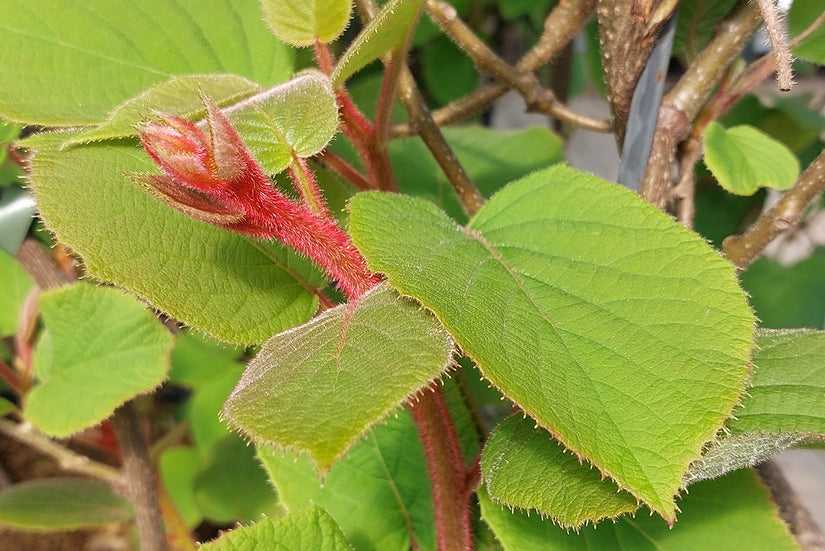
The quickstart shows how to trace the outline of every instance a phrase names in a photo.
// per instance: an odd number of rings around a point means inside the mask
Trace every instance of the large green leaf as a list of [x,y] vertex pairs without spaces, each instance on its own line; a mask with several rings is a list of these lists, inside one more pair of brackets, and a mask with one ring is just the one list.
[[268,173],[275,174],[285,169],[289,163],[293,152],[301,157],[309,157],[323,150],[335,134],[338,124],[338,108],[329,79],[318,71],[308,71],[285,83],[269,89],[227,109],[226,114],[258,161]]
[[93,480],[77,478],[54,478],[24,482],[12,485],[0,493],[0,525],[31,531],[61,531],[128,521],[133,517],[132,506],[126,498],[115,493],[108,483]]
[[693,464],[685,479],[686,484],[699,480],[719,476],[728,471],[757,464],[784,450],[812,437],[825,437],[825,402],[821,399],[825,392],[825,368],[821,359],[825,356],[825,332],[809,330],[781,331],[763,330],[758,333],[753,360],[755,368],[748,394],[727,424],[730,434],[719,438],[706,449],[701,460]]
[[209,75],[192,75],[174,76],[165,82],[155,85],[138,95],[118,105],[104,123],[67,141],[69,145],[105,139],[129,137],[137,135],[137,124],[150,119],[154,112],[172,113],[186,118],[203,117],[206,112],[199,94],[204,94],[220,105],[231,104],[247,97],[259,90],[260,86],[245,78],[229,74],[213,74]]
[[[546,128],[536,127],[514,131],[498,131],[476,126],[447,127],[442,132],[457,157],[484,196],[489,197],[506,183],[527,175],[532,172],[563,161],[563,143],[559,136]],[[466,216],[451,185],[422,141],[416,137],[391,141],[389,148],[390,156],[398,178],[399,187],[404,193],[425,198],[433,202],[460,222],[466,222]]]
[[343,83],[356,72],[375,60],[402,44],[410,31],[413,24],[417,21],[425,0],[389,0],[373,20],[367,25],[350,45],[338,62],[332,75],[332,79],[336,86]]
[[143,0],[139,2],[115,2],[100,0],[67,3],[61,0],[4,0],[0,6],[0,114],[15,121],[52,126],[102,123],[114,107],[174,75],[214,73],[230,73],[239,75],[266,86],[285,80],[292,72],[294,50],[274,39],[262,20],[257,0]]
[[740,195],[751,195],[762,187],[785,190],[791,187],[799,176],[800,168],[796,156],[783,144],[751,126],[741,125],[726,129],[715,121],[708,125],[703,137],[705,162],[722,187],[732,193]]
[[713,34],[719,21],[735,6],[737,0],[682,0],[679,4],[679,15],[676,21],[676,28],[673,48],[675,52],[683,52],[687,55],[687,59],[693,59],[705,46]]
[[278,492],[282,504],[292,512],[303,510],[316,504],[324,508],[336,521],[356,551],[402,551],[410,548],[410,541],[414,539],[422,551],[435,550],[435,536],[430,486],[425,459],[414,423],[408,412],[402,410],[397,417],[392,417],[384,424],[376,426],[347,456],[333,466],[321,482],[310,459],[305,455],[275,450],[270,447],[259,447],[258,454]]
[[216,540],[202,545],[198,549],[202,551],[259,551],[263,549],[281,551],[348,551],[352,550],[332,518],[322,508],[314,507],[308,510],[277,519],[265,518],[256,524],[246,527],[240,527],[226,533]]
[[225,404],[223,414],[228,422],[258,443],[273,443],[285,448],[308,451],[323,472],[374,425],[394,410],[408,396],[419,390],[446,370],[452,361],[453,343],[434,318],[412,301],[399,297],[396,291],[387,285],[381,285],[364,295],[354,304],[343,305],[327,311],[306,324],[275,336],[266,342]]
[[527,510],[534,509],[542,516],[551,518],[562,526],[571,527],[634,511],[638,508],[637,500],[627,492],[621,492],[612,481],[604,479],[599,471],[583,464],[571,453],[565,453],[564,448],[544,430],[536,427],[532,419],[512,417],[500,424],[490,436],[483,451],[481,464],[482,478],[491,497],[502,504]]
[[733,267],[698,237],[627,190],[560,165],[534,174],[503,189],[486,204],[466,228],[459,227],[434,205],[418,199],[376,192],[360,193],[350,203],[352,236],[373,270],[386,274],[392,284],[433,310],[467,355],[473,358],[486,377],[573,451],[582,456],[665,517],[674,518],[673,498],[691,461],[698,458],[703,443],[712,438],[737,401],[744,385],[752,342],[753,317],[736,282]]
[[60,240],[70,246],[82,256],[91,275],[131,290],[165,312],[222,340],[243,344],[261,342],[273,334],[306,321],[316,309],[317,301],[304,277],[306,262],[282,248],[251,240],[190,218],[154,199],[131,182],[128,175],[152,170],[153,165],[143,151],[128,143],[92,144],[60,151],[60,145],[74,134],[55,133],[40,135],[24,143],[35,151],[30,179],[42,218]]
[[690,488],[690,492],[679,502],[682,513],[672,530],[664,522],[641,511],[633,518],[626,516],[613,523],[601,523],[595,529],[585,528],[578,533],[567,531],[536,515],[528,516],[522,512],[513,512],[494,503],[483,491],[478,492],[482,515],[494,532],[506,551],[538,550],[547,551],[578,551],[601,550],[630,551],[689,551],[704,550],[725,551],[790,551],[798,549],[787,528],[778,517],[767,489],[760,484],[752,471],[742,470],[720,479],[698,483]]
[[[789,33],[793,36],[798,35],[809,27],[823,12],[822,3],[818,0],[794,0],[789,11],[788,21]],[[800,58],[821,65],[825,65],[825,25],[821,25],[794,49],[793,53]]]
[[14,334],[17,330],[19,318],[19,312],[29,291],[34,285],[32,280],[16,260],[5,252],[0,249],[0,279],[3,283],[0,287],[0,337]]
[[727,425],[733,434],[756,431],[775,432],[793,432],[819,434],[825,435],[825,362],[825,332],[810,330],[789,331],[761,331],[757,342],[758,346],[754,352],[753,362],[756,367],[748,394]]
[[64,437],[103,421],[121,404],[138,394],[150,391],[160,384],[166,376],[173,339],[169,332],[143,304],[119,290],[78,283],[41,294],[40,306],[46,329],[37,346],[34,359],[36,374],[40,382],[26,398],[24,416],[47,434]]
[[321,42],[332,42],[345,30],[349,22],[352,9],[352,0],[261,0],[261,6],[263,10],[264,19],[276,36],[285,42],[297,46],[310,46],[317,40]]

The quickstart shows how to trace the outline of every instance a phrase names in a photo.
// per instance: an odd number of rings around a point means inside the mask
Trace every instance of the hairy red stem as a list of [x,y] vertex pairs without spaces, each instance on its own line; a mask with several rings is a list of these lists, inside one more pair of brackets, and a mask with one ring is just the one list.
[[467,551],[472,549],[472,535],[470,514],[467,470],[458,443],[458,437],[443,395],[437,385],[433,384],[421,394],[410,401],[410,409],[418,429],[428,462],[428,471],[431,483],[439,551]]

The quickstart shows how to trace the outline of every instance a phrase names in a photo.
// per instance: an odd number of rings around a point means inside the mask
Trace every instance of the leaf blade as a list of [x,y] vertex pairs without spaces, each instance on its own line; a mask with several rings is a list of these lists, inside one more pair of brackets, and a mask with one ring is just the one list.
[[49,337],[41,340],[35,352],[35,371],[40,383],[28,394],[23,415],[44,432],[54,436],[65,437],[103,421],[120,405],[136,395],[150,391],[159,385],[166,377],[173,340],[171,335],[143,305],[119,290],[80,283],[43,293],[40,298],[40,306]]
[[[668,518],[674,513],[673,497],[689,464],[733,409],[743,388],[752,340],[753,317],[736,282],[732,268],[702,241],[629,192],[566,167],[554,167],[509,185],[486,204],[465,230],[430,205],[414,199],[369,192],[357,195],[350,203],[352,236],[374,271],[385,273],[393,285],[431,309],[488,379],[557,437]],[[653,401],[637,399],[639,388],[656,388]],[[683,332],[689,329],[701,347],[684,347]],[[672,381],[664,365],[679,365],[679,382]],[[683,394],[702,397],[703,405],[678,399]],[[673,419],[694,419],[690,428]],[[623,221],[615,221],[615,212],[623,212]],[[635,451],[633,442],[648,442]]]
[[321,470],[325,471],[375,424],[394,410],[406,397],[422,388],[449,367],[453,352],[452,342],[436,321],[410,301],[402,298],[388,285],[380,285],[363,296],[356,305],[343,305],[327,311],[306,324],[275,336],[264,344],[259,354],[249,365],[237,387],[226,401],[222,415],[233,426],[258,443],[273,443],[284,448],[309,452]]

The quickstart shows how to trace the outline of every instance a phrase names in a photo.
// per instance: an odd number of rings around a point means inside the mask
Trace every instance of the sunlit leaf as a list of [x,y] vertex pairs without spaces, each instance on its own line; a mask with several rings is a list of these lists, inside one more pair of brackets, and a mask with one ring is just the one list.
[[705,162],[722,187],[728,191],[740,195],[751,195],[762,187],[785,190],[791,187],[799,176],[800,168],[795,155],[783,144],[751,126],[741,125],[726,129],[716,122],[712,122],[706,129],[703,142],[704,148]]
[[257,0],[214,0],[206,4],[198,0],[143,0],[136,2],[37,0],[6,0],[0,3],[0,75],[0,115],[16,121],[49,126],[59,126],[103,123],[116,106],[175,75],[218,73],[237,74],[267,87],[285,80],[292,74],[294,51],[276,39],[263,22]]
[[297,46],[310,46],[317,40],[321,42],[332,42],[344,31],[349,22],[352,9],[352,0],[261,0],[261,6],[263,10],[264,19],[276,36],[284,42]]
[[36,375],[40,382],[27,397],[24,412],[26,418],[47,434],[64,437],[103,421],[120,405],[136,395],[151,391],[163,381],[169,368],[169,356],[173,342],[172,336],[143,304],[119,290],[80,283],[44,293],[40,297],[40,306],[47,332],[39,340],[34,359]]
[[674,498],[686,470],[734,407],[743,388],[752,344],[753,317],[736,280],[733,268],[699,238],[626,189],[559,165],[504,187],[463,229],[431,204],[417,199],[375,192],[360,193],[350,203],[352,236],[373,270],[385,274],[393,285],[431,309],[487,378],[571,450],[578,453],[666,518],[674,516]]

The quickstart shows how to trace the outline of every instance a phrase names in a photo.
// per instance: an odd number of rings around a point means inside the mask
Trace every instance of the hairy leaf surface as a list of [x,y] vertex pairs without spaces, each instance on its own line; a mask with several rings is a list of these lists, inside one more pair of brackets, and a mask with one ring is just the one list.
[[424,0],[391,0],[385,4],[377,15],[360,33],[341,57],[336,66],[332,76],[333,83],[337,86],[342,84],[352,75],[370,63],[400,45],[407,35],[411,27],[418,19]]
[[479,492],[482,517],[491,527],[505,551],[519,551],[531,549],[546,551],[579,551],[602,550],[631,551],[694,551],[700,549],[712,549],[716,551],[792,551],[798,548],[787,528],[780,519],[770,497],[769,491],[761,485],[752,471],[742,470],[716,480],[702,482],[693,486],[680,502],[681,515],[672,530],[666,523],[642,510],[633,517],[624,516],[615,523],[604,522],[593,528],[585,527],[579,532],[569,532],[534,514],[529,516],[519,511],[513,512],[494,503],[486,493]]
[[591,466],[581,464],[574,454],[568,452],[543,429],[535,427],[535,420],[512,417],[500,423],[490,436],[483,451],[481,464],[482,478],[491,497],[505,506],[537,511],[542,517],[549,517],[562,526],[571,527],[634,511],[638,508],[637,500],[630,494],[619,490],[616,485]]
[[338,108],[329,79],[318,71],[305,72],[285,83],[269,89],[229,108],[225,112],[247,146],[268,173],[275,174],[285,169],[289,163],[293,153],[301,157],[309,157],[323,150],[335,134],[338,124]]
[[156,307],[220,340],[241,344],[260,343],[273,334],[306,321],[315,312],[317,301],[306,278],[308,262],[283,248],[251,240],[190,218],[158,201],[132,183],[130,174],[153,171],[152,163],[143,151],[128,143],[92,144],[60,151],[60,145],[74,135],[70,133],[41,134],[24,143],[35,151],[30,179],[42,218],[59,239],[82,256],[90,275],[125,288],[145,298]]
[[292,74],[294,51],[274,37],[264,23],[257,0],[143,0],[136,2],[37,0],[6,0],[0,3],[0,52],[0,114],[15,121],[52,126],[95,124],[103,122],[117,105],[174,75],[216,73],[232,73],[266,86],[286,80]]
[[306,324],[272,337],[249,365],[237,387],[224,405],[223,414],[227,421],[259,444],[272,443],[284,448],[309,452],[322,471],[328,470],[332,463],[359,440],[370,428],[394,410],[408,396],[419,390],[446,370],[452,361],[453,343],[434,318],[412,301],[402,298],[389,285],[379,285],[354,303],[328,310]]
[[242,77],[228,74],[174,76],[165,82],[153,86],[136,96],[129,99],[117,106],[105,122],[96,128],[81,134],[67,141],[66,145],[70,145],[106,139],[137,136],[137,125],[152,118],[155,112],[170,113],[186,118],[204,117],[205,113],[203,102],[200,97],[201,93],[209,97],[219,105],[231,104],[247,97],[259,90],[260,86]]
[[295,46],[310,46],[317,40],[325,43],[334,41],[346,28],[349,22],[352,9],[352,0],[261,0],[261,6],[263,10],[264,19],[274,34],[281,40]]
[[825,354],[825,332],[809,330],[774,331],[762,330],[759,334],[753,360],[755,368],[748,394],[727,425],[733,434],[756,431],[773,432],[793,432],[825,435],[825,364],[821,361]]
[[44,293],[40,296],[40,307],[47,330],[37,344],[34,360],[36,375],[40,382],[26,398],[24,416],[44,432],[54,436],[65,437],[103,421],[120,405],[136,395],[151,391],[163,381],[169,368],[169,357],[173,343],[172,335],[141,302],[119,290],[79,283]]
[[418,199],[374,192],[358,194],[350,203],[352,237],[374,271],[384,273],[401,292],[414,297],[433,310],[467,355],[473,358],[485,376],[569,448],[585,458],[668,519],[675,513],[673,498],[691,461],[698,458],[703,443],[711,439],[742,393],[752,344],[753,317],[737,284],[733,268],[699,238],[629,191],[560,165],[537,173],[504,188],[462,229],[430,203]]
[[202,551],[259,551],[263,549],[298,551],[353,551],[334,521],[320,506],[308,510],[296,513],[278,519],[266,518],[251,526],[240,527],[226,533],[216,540],[203,545],[197,548]]

